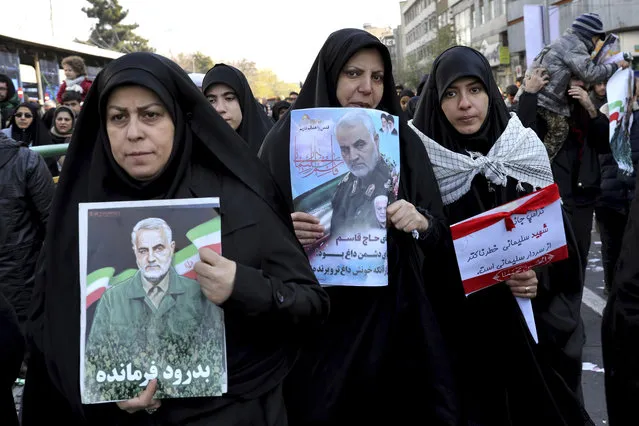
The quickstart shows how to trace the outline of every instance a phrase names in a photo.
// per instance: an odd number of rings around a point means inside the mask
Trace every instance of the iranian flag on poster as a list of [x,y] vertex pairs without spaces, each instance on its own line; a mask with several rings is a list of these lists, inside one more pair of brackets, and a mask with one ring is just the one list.
[[176,271],[180,275],[185,276],[192,279],[196,279],[196,274],[194,270],[195,263],[197,263],[200,259],[197,247],[191,244],[183,249],[177,252],[174,256],[173,265]]
[[87,307],[94,303],[99,299],[109,286],[109,282],[115,271],[113,267],[105,267],[92,272],[87,276],[86,303]]
[[204,248],[204,247],[209,248],[219,254],[221,254],[221,221],[219,216],[209,221],[205,222],[198,226],[188,231],[186,235],[187,237],[197,249]]

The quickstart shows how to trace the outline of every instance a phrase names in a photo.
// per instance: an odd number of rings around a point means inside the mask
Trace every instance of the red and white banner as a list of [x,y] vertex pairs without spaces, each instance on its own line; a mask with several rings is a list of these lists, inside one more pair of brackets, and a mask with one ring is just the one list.
[[467,295],[508,279],[513,275],[539,266],[565,259],[568,255],[558,187],[555,183],[519,199],[460,222],[451,226],[457,260],[465,291]]

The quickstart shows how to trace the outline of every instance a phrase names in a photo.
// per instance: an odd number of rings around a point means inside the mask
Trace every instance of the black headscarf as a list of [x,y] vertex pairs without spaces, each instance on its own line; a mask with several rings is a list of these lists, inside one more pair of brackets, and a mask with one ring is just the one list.
[[415,117],[414,116],[419,100],[419,96],[415,96],[410,99],[407,105],[406,112],[407,117],[410,121],[411,120]]
[[219,63],[207,72],[203,80],[202,87],[202,91],[205,95],[211,85],[219,83],[229,86],[237,95],[242,113],[242,120],[236,132],[242,137],[256,154],[259,149],[265,136],[271,128],[273,124],[264,111],[264,108],[256,100],[245,76],[239,69],[222,63]]
[[[323,424],[357,422],[377,423],[391,412],[398,423],[418,412],[426,423],[456,424],[459,411],[449,355],[431,305],[424,274],[430,283],[439,283],[451,293],[461,289],[455,265],[451,270],[446,264],[453,258],[445,243],[452,243],[446,226],[442,220],[442,201],[427,154],[422,144],[403,118],[393,79],[390,55],[386,47],[370,33],[357,29],[342,29],[331,34],[320,51],[292,108],[341,107],[336,95],[337,82],[343,67],[352,56],[362,49],[373,48],[380,52],[384,65],[384,91],[377,109],[400,117],[399,122],[401,175],[399,197],[434,215],[431,234],[427,242],[418,244],[410,235],[390,228],[388,244],[389,286],[378,288],[328,287],[327,291],[331,298],[331,314],[319,337],[305,355],[301,357],[289,380],[289,402],[291,423],[322,420]],[[289,166],[290,138],[290,113],[278,121],[265,139],[259,155],[265,162],[293,208]],[[370,406],[390,406],[393,410],[369,410]],[[420,382],[419,391],[408,391],[413,382]],[[396,389],[390,396],[383,389]]]
[[[98,75],[89,92],[75,128],[51,211],[43,254],[40,259],[33,298],[30,333],[36,346],[44,353],[49,374],[54,385],[66,398],[77,413],[83,413],[79,397],[79,328],[80,296],[78,245],[78,204],[82,202],[184,198],[216,196],[215,184],[221,174],[232,176],[267,205],[292,233],[291,222],[280,192],[264,167],[238,136],[210,106],[202,94],[180,67],[164,57],[148,53],[132,53],[113,61]],[[158,176],[148,181],[140,182],[130,177],[114,160],[106,133],[105,110],[109,95],[114,89],[126,85],[138,85],[152,90],[165,105],[174,122],[175,134],[173,149],[167,164]]]
[[7,102],[11,100],[16,94],[16,90],[13,82],[8,76],[4,74],[0,74],[0,83],[6,83],[7,85],[7,94],[5,100],[1,102]]
[[279,114],[282,109],[290,109],[291,105],[292,104],[286,101],[278,101],[273,105],[272,110],[272,115],[273,121],[277,122],[279,119]]
[[[510,118],[509,114],[492,73],[491,67],[485,57],[479,52],[471,48],[462,46],[456,46],[448,49],[438,56],[433,65],[432,71],[423,91],[412,123],[427,136],[436,141],[445,148],[462,154],[467,150],[477,151],[486,154],[505,129]],[[465,77],[474,77],[479,79],[485,87],[489,97],[489,112],[479,131],[471,135],[463,135],[456,131],[446,118],[441,108],[441,100],[446,89],[456,80]]]
[[[59,106],[53,110],[52,119],[51,134],[53,143],[62,143],[68,138],[72,135],[73,130],[76,124],[76,117],[75,113],[71,108],[64,106]],[[67,112],[71,117],[71,128],[69,132],[64,134],[58,132],[56,126],[56,122],[57,116],[62,112]]]
[[[15,110],[13,115],[10,120],[11,138],[18,142],[23,146],[35,146],[48,145],[52,143],[49,133],[39,115],[37,106],[31,103],[21,103]],[[21,129],[17,126],[15,115],[21,107],[25,107],[29,109],[33,117],[31,124],[25,129]]]

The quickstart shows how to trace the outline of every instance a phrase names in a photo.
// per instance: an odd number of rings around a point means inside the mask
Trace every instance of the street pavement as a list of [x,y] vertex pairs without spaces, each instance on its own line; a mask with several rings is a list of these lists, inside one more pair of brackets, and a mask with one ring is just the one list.
[[605,305],[605,297],[603,293],[604,280],[602,262],[600,237],[597,232],[593,230],[591,247],[588,260],[582,308],[582,318],[585,324],[586,342],[583,352],[583,375],[582,380],[584,395],[584,402],[587,410],[596,425],[608,425],[604,389],[604,378],[601,345],[601,328],[602,312]]
[[[608,425],[604,391],[604,380],[600,330],[601,326],[601,315],[606,302],[603,293],[603,273],[600,238],[597,232],[593,230],[591,247],[589,255],[582,309],[582,317],[585,324],[586,342],[583,353],[583,376],[582,380],[584,396],[584,402],[587,410],[596,425]],[[17,386],[13,389],[16,400],[16,406],[19,407],[19,400],[22,393],[23,386]]]

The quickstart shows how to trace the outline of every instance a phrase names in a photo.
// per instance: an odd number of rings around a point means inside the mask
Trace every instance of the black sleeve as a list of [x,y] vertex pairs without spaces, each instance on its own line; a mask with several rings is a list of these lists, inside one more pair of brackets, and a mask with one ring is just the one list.
[[609,122],[606,116],[600,112],[598,112],[596,117],[589,120],[587,139],[589,145],[599,154],[611,153],[609,141]]
[[54,186],[52,177],[43,158],[38,154],[34,152],[30,152],[28,160],[27,171],[27,191],[35,209],[37,216],[37,222],[44,228],[46,228],[54,192]]
[[524,91],[521,95],[519,99],[517,115],[524,127],[529,128],[536,132],[538,136],[540,134],[537,121],[537,103],[538,97],[536,93],[529,93]]
[[317,282],[308,260],[301,246],[294,236],[278,218],[271,216],[272,220],[258,224],[259,234],[257,240],[262,246],[261,267],[257,268],[237,263],[235,286],[232,294],[228,301],[224,303],[224,308],[240,309],[250,315],[265,315],[274,314],[285,317],[294,323],[310,322],[321,323],[327,317],[329,309],[328,295]]

